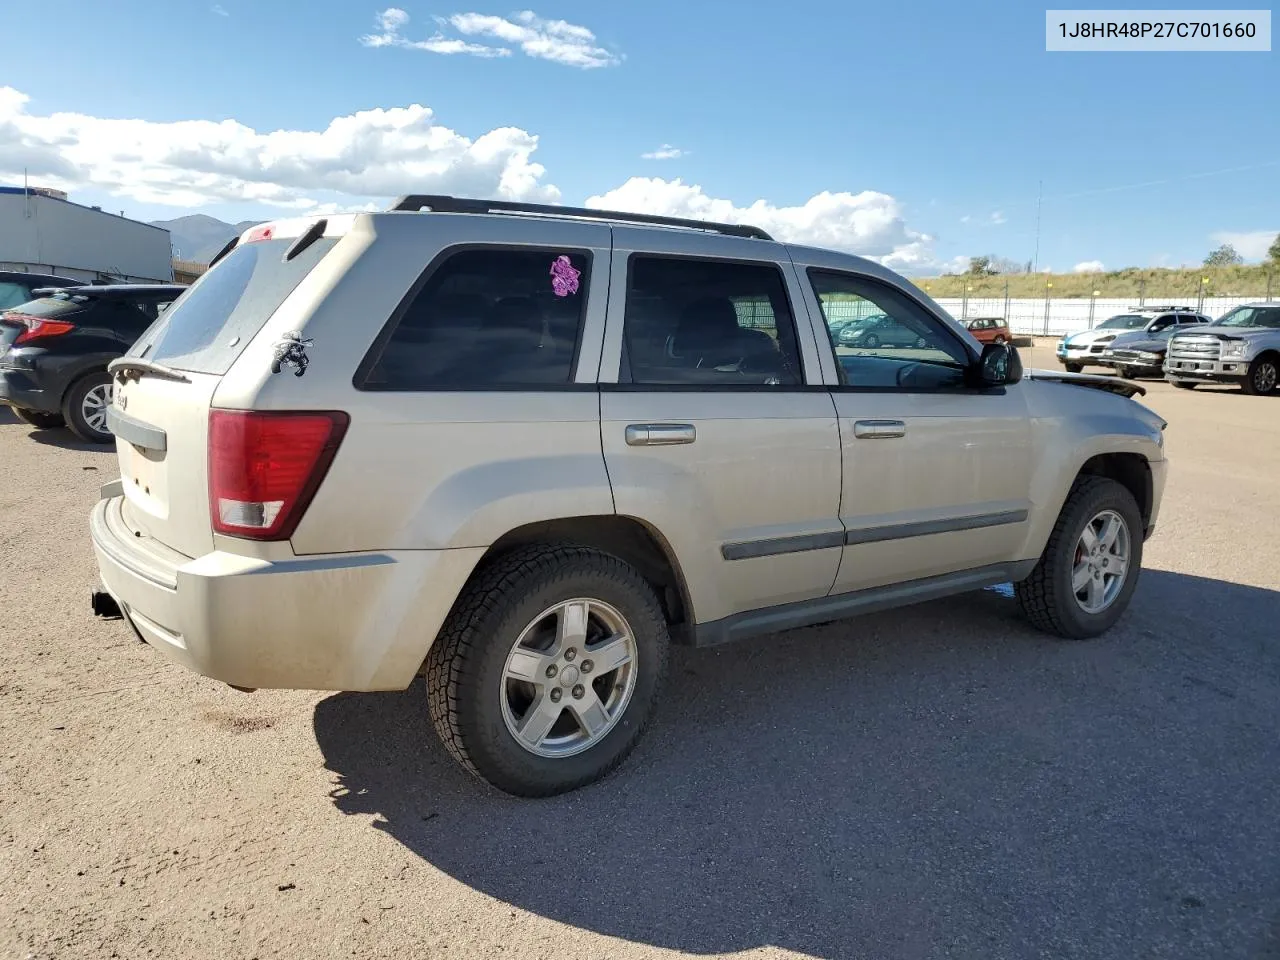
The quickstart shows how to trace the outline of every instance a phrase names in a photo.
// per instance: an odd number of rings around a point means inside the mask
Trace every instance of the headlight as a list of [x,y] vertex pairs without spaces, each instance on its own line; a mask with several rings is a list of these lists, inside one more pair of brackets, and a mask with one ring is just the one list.
[[1157,361],[1161,359],[1161,355],[1153,352],[1140,351],[1138,354],[1139,359],[1150,361]]
[[1221,353],[1221,358],[1229,358],[1240,359],[1246,357],[1248,350],[1248,341],[1241,339],[1237,340],[1227,340],[1222,342]]

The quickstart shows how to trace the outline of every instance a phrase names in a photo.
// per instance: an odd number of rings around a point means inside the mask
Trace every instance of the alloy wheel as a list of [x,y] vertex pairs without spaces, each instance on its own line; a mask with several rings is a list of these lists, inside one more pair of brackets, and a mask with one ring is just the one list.
[[519,745],[540,757],[563,758],[583,752],[602,740],[617,724],[627,708],[636,685],[638,648],[632,630],[620,611],[598,599],[578,598],[559,603],[537,615],[522,631],[507,656],[499,693],[505,726]]
[[1081,609],[1088,614],[1098,614],[1108,608],[1120,594],[1127,578],[1130,559],[1130,532],[1124,518],[1115,510],[1104,510],[1093,517],[1085,526],[1076,546],[1072,571],[1072,591]]

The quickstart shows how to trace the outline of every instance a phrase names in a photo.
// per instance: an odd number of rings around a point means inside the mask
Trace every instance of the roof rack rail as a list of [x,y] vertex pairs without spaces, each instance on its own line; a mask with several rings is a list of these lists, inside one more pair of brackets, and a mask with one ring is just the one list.
[[1196,312],[1191,306],[1166,304],[1164,305],[1156,304],[1154,305],[1145,305],[1133,308],[1135,312]]
[[679,227],[720,233],[725,235],[772,241],[773,237],[763,230],[755,226],[596,209],[493,200],[485,200],[438,195],[407,195],[401,197],[388,209],[392,211],[420,211],[424,209],[445,213],[487,214],[502,213],[529,214],[543,216],[616,221],[651,225]]

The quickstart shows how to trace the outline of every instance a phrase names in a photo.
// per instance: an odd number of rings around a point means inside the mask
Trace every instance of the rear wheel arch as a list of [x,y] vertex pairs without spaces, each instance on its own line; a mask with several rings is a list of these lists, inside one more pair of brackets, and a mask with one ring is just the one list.
[[612,555],[633,567],[656,590],[670,628],[673,642],[684,644],[691,643],[694,623],[692,602],[680,564],[668,540],[654,527],[634,517],[615,515],[597,515],[553,519],[527,524],[508,531],[491,545],[477,564],[471,576],[476,577],[495,558],[526,545],[541,543],[561,543],[593,548]]

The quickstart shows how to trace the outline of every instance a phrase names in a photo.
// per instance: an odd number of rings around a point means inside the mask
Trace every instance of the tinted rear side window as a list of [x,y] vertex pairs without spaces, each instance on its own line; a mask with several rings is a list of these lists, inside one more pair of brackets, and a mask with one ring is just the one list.
[[198,280],[163,313],[158,323],[140,339],[128,353],[180,369],[201,373],[224,375],[271,315],[338,241],[331,236],[316,241],[287,263],[282,258],[294,241],[290,238],[257,241],[238,247]]
[[393,329],[376,343],[356,379],[364,389],[404,391],[486,389],[536,389],[571,383],[584,314],[590,266],[590,256],[577,250],[525,249],[468,249],[451,254],[430,272],[420,290],[401,311]]

